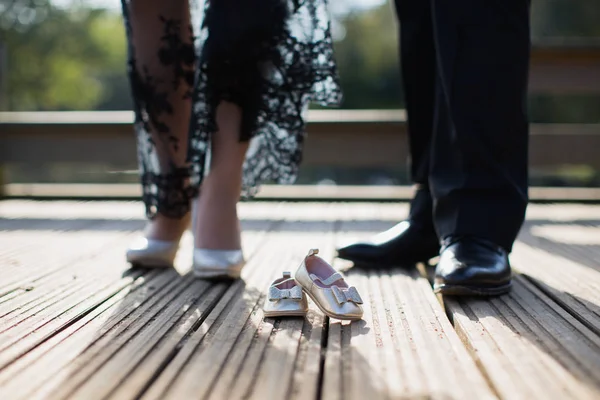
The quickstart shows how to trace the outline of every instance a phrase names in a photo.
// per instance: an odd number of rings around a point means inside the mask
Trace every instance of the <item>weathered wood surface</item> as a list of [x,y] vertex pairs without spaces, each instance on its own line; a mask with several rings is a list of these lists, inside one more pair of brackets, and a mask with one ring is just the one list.
[[[341,201],[358,202],[408,202],[415,195],[413,186],[381,185],[376,186],[346,185],[339,186],[331,185],[294,185],[263,185],[256,197],[257,200],[285,202],[285,201],[322,202]],[[142,197],[142,189],[138,183],[80,183],[7,183],[4,187],[4,192],[7,197],[15,199],[42,200],[74,199],[111,201],[112,200],[135,200]],[[600,188],[588,187],[530,187],[529,192],[530,202],[539,203],[555,202],[560,203],[585,203],[598,204],[600,200]]]
[[212,283],[194,279],[189,272],[192,237],[185,235],[175,270],[129,270],[122,255],[130,240],[144,225],[140,204],[124,202],[36,202],[0,201],[0,398],[5,399],[190,399],[292,398],[297,399],[379,399],[418,398],[468,399],[600,398],[600,207],[577,205],[533,205],[511,259],[517,272],[512,293],[491,300],[436,298],[425,276],[416,270],[347,271],[349,281],[359,289],[366,303],[364,320],[355,323],[341,322],[324,317],[312,303],[308,318],[275,319],[263,317],[262,308],[268,284],[284,270],[294,271],[309,247],[320,247],[323,256],[342,270],[351,266],[335,258],[335,247],[389,227],[407,214],[407,204],[341,203],[249,203],[239,206],[245,231],[244,244],[249,261],[241,280],[233,283]]

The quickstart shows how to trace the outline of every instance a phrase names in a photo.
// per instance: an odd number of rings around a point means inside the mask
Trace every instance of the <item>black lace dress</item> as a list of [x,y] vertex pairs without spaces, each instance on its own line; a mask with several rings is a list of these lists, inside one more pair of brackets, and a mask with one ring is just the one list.
[[240,141],[250,141],[243,172],[243,197],[252,197],[261,183],[294,183],[301,160],[305,130],[304,114],[310,101],[326,105],[336,105],[342,99],[334,61],[327,0],[211,0],[201,3],[178,0],[122,0],[129,47],[129,73],[134,102],[139,164],[147,214],[150,219],[158,212],[177,219],[189,211],[191,198],[196,195],[210,164],[211,135],[216,131],[215,108],[223,100],[235,103],[243,109]]

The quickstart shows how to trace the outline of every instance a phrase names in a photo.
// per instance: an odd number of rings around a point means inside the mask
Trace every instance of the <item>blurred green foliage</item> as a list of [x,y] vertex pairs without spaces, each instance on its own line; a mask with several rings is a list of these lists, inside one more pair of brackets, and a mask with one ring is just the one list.
[[[5,79],[5,108],[12,110],[101,110],[130,109],[131,103],[125,68],[126,50],[125,35],[120,13],[116,10],[95,9],[82,2],[76,2],[74,7],[66,9],[54,6],[47,0],[5,0],[0,5],[0,42],[7,50],[7,67],[8,75]],[[369,10],[345,12],[335,16],[340,38],[335,44],[338,63],[345,95],[343,108],[397,108],[403,106],[402,93],[397,52],[397,25],[392,5],[386,4]],[[532,34],[534,40],[551,37],[600,37],[600,0],[539,0],[533,3]],[[533,121],[600,121],[600,97],[556,97],[540,96],[530,102]]]
[[[33,12],[45,16],[38,21],[32,20],[28,23],[21,23],[23,11],[10,20],[4,15],[0,22],[0,40],[6,48],[7,58],[6,62],[7,70],[5,101],[9,110],[87,110],[97,108],[111,99],[118,92],[117,98],[123,96],[123,92],[128,89],[125,79],[121,78],[124,73],[125,47],[124,31],[119,16],[106,10],[80,8],[69,10],[60,9],[47,4],[34,4]],[[128,106],[126,101],[120,105]]]
[[397,108],[403,106],[401,81],[399,66],[397,25],[393,8],[388,3],[367,11],[352,12],[340,18],[345,34],[343,38],[335,43],[336,58],[344,92],[344,108],[360,109]]
[[[0,84],[5,83],[4,94],[0,86],[0,107],[15,111],[89,110],[125,110],[131,108],[130,92],[126,74],[126,43],[120,10],[95,9],[83,0],[70,0],[74,6],[67,9],[53,6],[50,0],[0,0],[0,47],[4,47],[8,56],[5,61],[7,69],[3,71],[0,59]],[[334,15],[335,50],[344,91],[344,108],[398,108],[403,106],[402,89],[398,64],[397,24],[393,7],[387,4],[364,11],[350,11],[337,2],[333,7],[341,12]],[[578,38],[600,40],[600,0],[537,0],[532,3],[532,37],[534,42],[551,38]],[[136,182],[137,174],[106,174],[107,165],[74,168],[70,165],[57,164],[42,169],[26,165],[13,166],[4,172],[9,182]],[[535,96],[530,99],[530,115],[533,122],[600,122],[600,96]],[[333,180],[341,184],[408,184],[405,167],[401,164],[397,168],[372,170],[363,168],[337,170],[325,167],[303,169],[299,182],[310,183]],[[567,166],[558,171],[532,171],[531,183],[545,185],[600,186],[600,173],[585,166]]]
[[560,38],[565,37],[596,38],[600,37],[600,1],[596,0],[536,0],[531,2],[532,11],[531,16],[531,23],[532,37],[534,41],[544,38]]

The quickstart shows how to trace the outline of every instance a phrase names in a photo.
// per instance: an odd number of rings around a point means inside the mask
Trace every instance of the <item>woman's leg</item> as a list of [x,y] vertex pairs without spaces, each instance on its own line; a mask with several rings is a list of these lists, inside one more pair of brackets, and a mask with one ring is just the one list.
[[185,178],[189,123],[191,112],[191,93],[193,84],[195,58],[188,0],[123,0],[123,10],[127,25],[130,48],[130,75],[136,112],[136,125],[138,136],[139,154],[146,205],[154,216],[146,230],[146,238],[172,241],[180,238],[190,221],[189,204],[189,180]]
[[216,119],[218,130],[212,137],[211,162],[210,171],[202,183],[201,195],[196,201],[197,212],[195,225],[195,248],[219,250],[236,250],[241,248],[240,233],[240,226],[236,206],[240,196],[242,181],[242,167],[249,142],[240,142],[240,137],[242,114],[240,107],[232,103],[223,101],[217,108]]

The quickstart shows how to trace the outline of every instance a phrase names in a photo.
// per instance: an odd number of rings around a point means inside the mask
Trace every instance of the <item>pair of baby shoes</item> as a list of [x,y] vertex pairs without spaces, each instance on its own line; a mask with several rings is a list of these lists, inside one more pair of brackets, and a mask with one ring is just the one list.
[[343,275],[321,258],[317,256],[319,249],[311,249],[297,270],[294,279],[289,272],[284,272],[282,277],[274,281],[269,287],[264,307],[264,317],[306,316],[308,309],[308,302],[306,296],[307,294],[322,312],[331,318],[343,320],[360,320],[364,314],[361,306],[363,302],[356,288],[348,285]]

